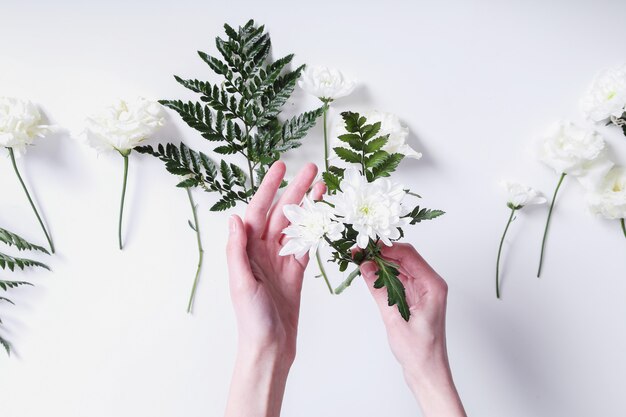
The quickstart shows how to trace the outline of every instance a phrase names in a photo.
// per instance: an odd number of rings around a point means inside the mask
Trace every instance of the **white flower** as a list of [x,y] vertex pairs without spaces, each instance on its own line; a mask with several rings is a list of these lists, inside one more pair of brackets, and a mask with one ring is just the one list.
[[589,170],[593,168],[595,163],[605,157],[605,143],[603,138],[595,130],[582,128],[577,126],[570,122],[565,121],[561,121],[551,128],[544,138],[543,142],[540,149],[540,159],[559,174],[564,173],[574,176],[580,176],[586,174]]
[[301,78],[298,82],[299,86],[308,93],[324,101],[331,101],[351,94],[357,84],[356,80],[350,79],[346,79],[340,71],[322,66],[307,66],[303,72]]
[[127,153],[146,139],[164,124],[163,110],[160,104],[139,97],[137,100],[131,101],[118,100],[112,105],[105,108],[99,113],[86,119],[85,137],[88,144],[99,151],[117,150],[121,153]]
[[[394,114],[374,110],[362,114],[367,120],[367,124],[381,123],[380,131],[376,136],[382,136],[389,135],[387,143],[382,148],[382,150],[391,153],[399,153],[409,158],[420,159],[422,155],[407,144],[407,140],[409,135],[409,129],[401,123],[399,117]],[[343,119],[341,119],[341,123],[335,126],[335,138],[333,141],[333,147],[347,147],[346,143],[338,139],[337,137],[347,133]],[[338,157],[334,154],[333,158]]]
[[597,122],[613,117],[618,118],[622,116],[625,110],[626,100],[626,64],[620,67],[606,70],[596,76],[586,93],[583,96],[581,100],[581,108],[588,119]]
[[306,195],[301,206],[293,204],[285,206],[283,210],[284,214],[291,223],[283,232],[289,239],[281,249],[279,255],[284,256],[293,254],[296,258],[300,258],[308,252],[313,256],[321,243],[325,243],[324,236],[327,236],[331,240],[337,240],[341,238],[341,233],[344,229],[344,225],[338,222],[333,214],[331,207],[325,203],[313,201]]
[[599,189],[587,195],[587,199],[590,209],[594,214],[598,214],[608,219],[621,219],[626,218],[626,170],[622,167],[614,167],[607,175]]
[[36,137],[42,137],[51,131],[51,127],[42,123],[42,117],[37,107],[29,101],[14,98],[4,97],[0,97],[0,146],[13,149],[19,154],[23,153],[28,145],[31,145]]
[[530,187],[518,183],[506,181],[503,181],[499,184],[506,190],[508,198],[507,200],[507,204],[510,208],[519,209],[527,205],[544,204],[547,200],[542,194],[542,193]]
[[407,219],[402,217],[409,211],[401,204],[406,192],[401,185],[396,184],[385,178],[379,178],[369,184],[356,168],[350,168],[345,171],[344,178],[340,184],[341,191],[327,197],[327,201],[335,206],[335,213],[343,223],[350,224],[357,233],[357,245],[361,248],[366,248],[370,239],[379,238],[386,246],[391,246],[391,240],[399,239],[401,235],[398,229],[408,223]]

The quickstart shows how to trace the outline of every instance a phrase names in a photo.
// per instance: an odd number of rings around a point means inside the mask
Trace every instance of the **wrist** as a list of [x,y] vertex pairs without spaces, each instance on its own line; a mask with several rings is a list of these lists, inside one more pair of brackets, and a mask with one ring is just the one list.
[[403,368],[405,379],[410,389],[421,406],[424,416],[455,416],[466,416],[453,380],[446,352],[445,351],[432,355],[427,359],[420,363],[416,362],[411,365]]

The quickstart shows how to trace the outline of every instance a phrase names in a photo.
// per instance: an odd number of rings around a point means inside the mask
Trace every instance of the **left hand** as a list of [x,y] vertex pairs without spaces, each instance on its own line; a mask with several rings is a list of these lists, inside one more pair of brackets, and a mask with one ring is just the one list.
[[[290,224],[283,212],[283,206],[290,204],[299,204],[312,184],[317,173],[317,167],[313,164],[306,164],[291,182],[279,200],[271,206],[285,173],[285,164],[279,161],[273,164],[247,208],[244,221],[237,215],[232,216],[229,223],[230,233],[227,249],[227,256],[230,280],[230,290],[238,324],[240,350],[249,350],[278,353],[290,365],[295,356],[296,342],[303,275],[308,262],[308,256],[298,259],[292,256],[279,256],[283,238],[282,230]],[[311,194],[312,199],[320,199],[325,191],[325,185],[320,182],[313,187]]]

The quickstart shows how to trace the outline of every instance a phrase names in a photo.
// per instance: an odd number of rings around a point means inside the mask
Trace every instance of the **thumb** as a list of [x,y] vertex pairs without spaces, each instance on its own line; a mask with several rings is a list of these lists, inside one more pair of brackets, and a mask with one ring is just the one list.
[[247,250],[247,236],[243,222],[240,217],[236,215],[232,215],[229,220],[229,237],[226,249],[227,261],[231,286],[239,287],[249,285],[254,279],[250,266]]
[[360,266],[360,270],[366,284],[379,308],[382,310],[387,306],[387,297],[386,290],[383,288],[380,289],[374,288],[374,282],[379,278],[376,274],[378,268],[375,262],[371,261],[365,261]]

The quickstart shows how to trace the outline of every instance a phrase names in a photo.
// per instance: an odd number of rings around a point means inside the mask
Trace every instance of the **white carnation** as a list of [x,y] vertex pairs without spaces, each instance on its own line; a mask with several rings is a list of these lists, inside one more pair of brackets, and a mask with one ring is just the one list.
[[0,146],[7,148],[11,148],[19,154],[25,151],[27,146],[31,145],[36,137],[42,137],[51,131],[51,126],[42,123],[42,117],[37,107],[29,101],[7,97],[0,97]]
[[580,176],[585,174],[595,165],[593,164],[605,157],[605,142],[601,135],[594,130],[579,127],[570,122],[562,121],[553,126],[545,136],[540,149],[540,159],[558,173],[564,173],[574,176]]
[[587,200],[591,211],[595,214],[601,215],[608,219],[621,219],[626,218],[626,170],[622,167],[614,167],[607,175],[599,189],[587,195]]
[[324,101],[331,101],[351,94],[357,84],[356,80],[350,79],[346,79],[342,73],[335,69],[322,66],[307,66],[303,72],[301,78],[298,82],[299,86],[308,93]]
[[324,236],[328,237],[331,241],[337,240],[341,238],[341,233],[344,229],[344,225],[338,222],[332,211],[331,207],[325,203],[312,201],[309,197],[305,197],[301,206],[293,204],[284,206],[283,211],[286,217],[291,224],[282,231],[289,239],[281,249],[279,255],[284,256],[293,254],[296,258],[300,258],[308,252],[311,256],[315,254],[320,244],[325,242]]
[[394,183],[385,178],[380,178],[370,183],[361,174],[356,168],[350,168],[345,171],[344,177],[340,184],[341,191],[327,197],[328,201],[335,206],[335,212],[342,222],[351,225],[358,234],[357,239],[357,245],[361,248],[366,248],[370,239],[379,238],[386,246],[391,246],[393,240],[399,239],[401,235],[398,229],[408,223],[404,216],[409,213],[402,203],[406,193],[402,186]]
[[597,122],[613,117],[618,118],[622,116],[625,110],[626,102],[626,64],[620,67],[606,70],[596,76],[589,88],[583,96],[581,100],[581,108],[588,119]]
[[519,209],[527,205],[544,204],[547,200],[542,194],[542,193],[528,186],[513,182],[506,181],[502,181],[501,186],[507,191],[507,205],[511,208]]
[[145,140],[165,123],[161,104],[143,98],[139,98],[133,101],[118,100],[112,105],[105,108],[100,112],[86,119],[85,138],[88,144],[99,151],[117,150],[121,153],[127,153]]
[[[362,114],[367,120],[367,124],[381,123],[380,131],[377,136],[383,136],[388,135],[388,140],[381,150],[391,153],[399,153],[409,158],[419,159],[423,156],[406,143],[409,135],[409,131],[408,127],[404,126],[397,115],[391,113],[378,111],[370,111]],[[342,118],[341,123],[336,125],[334,129],[335,135],[333,142],[333,147],[346,147],[346,143],[338,139],[337,137],[347,133]]]

